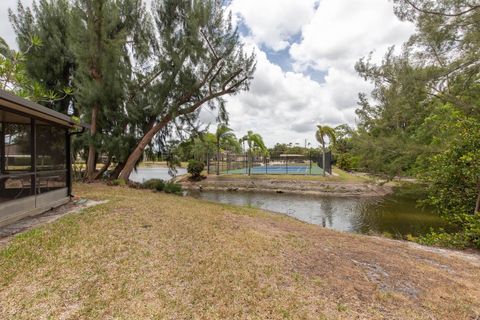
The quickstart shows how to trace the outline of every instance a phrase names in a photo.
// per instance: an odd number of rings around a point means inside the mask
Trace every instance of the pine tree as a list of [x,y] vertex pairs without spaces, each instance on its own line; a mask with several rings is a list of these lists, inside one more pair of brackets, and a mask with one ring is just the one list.
[[[130,123],[126,111],[126,106],[130,98],[128,94],[128,87],[133,80],[132,68],[135,60],[142,62],[146,57],[148,34],[145,30],[149,28],[149,21],[145,14],[145,6],[142,1],[130,0],[117,1],[109,0],[76,0],[73,9],[73,21],[70,29],[71,49],[76,59],[77,67],[74,79],[75,97],[83,115],[91,126],[87,162],[86,178],[91,181],[97,178],[106,168],[96,172],[96,165],[99,152],[106,151],[110,160],[112,156],[112,145],[107,143],[109,135],[121,137]],[[107,161],[107,167],[111,161]]]
[[223,96],[236,93],[247,89],[255,68],[255,56],[245,54],[237,32],[231,24],[231,17],[226,17],[221,1],[166,0],[153,2],[155,28],[157,41],[152,47],[154,55],[151,59],[153,66],[148,73],[137,76],[145,82],[139,84],[140,90],[135,91],[134,110],[128,112],[136,115],[137,119],[144,119],[141,137],[126,161],[119,177],[126,180],[141,158],[144,151],[156,136],[168,136],[173,126],[189,125],[195,120],[201,107],[207,105],[211,108],[218,108],[221,117],[226,115]]

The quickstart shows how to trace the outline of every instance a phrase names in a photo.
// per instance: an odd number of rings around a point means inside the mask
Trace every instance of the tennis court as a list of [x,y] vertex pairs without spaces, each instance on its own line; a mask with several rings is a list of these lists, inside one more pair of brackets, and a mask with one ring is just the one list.
[[[292,174],[294,175],[323,174],[323,170],[314,163],[311,167],[307,165],[303,166],[299,165],[267,165],[255,166],[250,169],[250,174]],[[222,173],[226,174],[244,174],[248,173],[248,168],[239,168],[241,169],[229,170]]]

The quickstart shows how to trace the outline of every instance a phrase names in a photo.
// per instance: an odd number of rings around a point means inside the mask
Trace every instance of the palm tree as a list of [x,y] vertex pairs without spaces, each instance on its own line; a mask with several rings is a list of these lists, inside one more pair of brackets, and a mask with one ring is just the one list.
[[323,173],[324,177],[326,175],[325,170],[325,163],[326,143],[326,138],[328,138],[330,144],[335,144],[336,140],[335,132],[334,129],[326,125],[325,126],[317,125],[317,130],[315,134],[316,140],[322,145],[323,155]]
[[216,133],[215,133],[217,152],[217,170],[216,174],[219,175],[220,171],[219,166],[220,156],[220,152],[221,142],[231,140],[232,138],[236,139],[232,129],[230,128],[225,124],[219,124],[217,127]]
[[250,165],[253,160],[253,155],[257,150],[261,151],[265,153],[267,152],[267,149],[260,134],[256,133],[252,131],[248,131],[246,135],[240,139],[240,143],[247,142],[248,148],[249,158],[248,173],[250,176],[251,170],[251,165]]

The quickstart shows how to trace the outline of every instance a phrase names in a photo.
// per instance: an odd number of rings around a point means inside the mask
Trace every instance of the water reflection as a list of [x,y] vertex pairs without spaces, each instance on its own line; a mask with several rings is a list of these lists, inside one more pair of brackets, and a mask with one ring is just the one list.
[[[173,178],[169,173],[169,169],[165,167],[156,167],[154,168],[138,168],[136,172],[132,172],[130,176],[130,180],[142,183],[150,179],[156,179],[169,180]],[[186,174],[186,169],[182,168],[177,168],[177,176],[180,175]]]
[[194,192],[190,194],[195,197],[217,202],[246,206],[251,206],[286,214],[306,222],[337,230],[367,234],[372,233],[383,233],[387,232],[397,237],[402,237],[408,234],[417,235],[425,234],[432,228],[437,229],[446,225],[445,221],[431,210],[418,208],[415,200],[400,197],[395,195],[382,198],[330,197],[266,193],[207,191],[202,193]]

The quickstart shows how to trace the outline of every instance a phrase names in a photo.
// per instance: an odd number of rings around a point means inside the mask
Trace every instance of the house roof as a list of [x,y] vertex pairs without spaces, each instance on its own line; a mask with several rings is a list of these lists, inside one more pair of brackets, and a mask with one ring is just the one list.
[[22,113],[23,114],[39,119],[49,121],[67,127],[72,128],[81,126],[75,123],[72,118],[66,115],[31,101],[25,99],[8,92],[0,89],[0,107],[1,107]]

